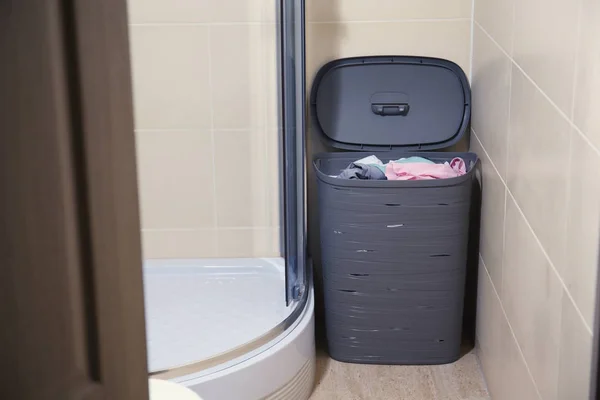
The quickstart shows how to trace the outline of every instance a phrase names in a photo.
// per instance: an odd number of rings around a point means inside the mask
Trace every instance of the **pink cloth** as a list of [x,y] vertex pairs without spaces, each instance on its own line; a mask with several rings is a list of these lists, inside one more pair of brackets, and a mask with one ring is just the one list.
[[385,174],[388,180],[421,180],[444,179],[459,177],[466,174],[466,166],[463,158],[454,158],[450,163],[438,164],[416,163],[397,163],[392,161],[387,164]]

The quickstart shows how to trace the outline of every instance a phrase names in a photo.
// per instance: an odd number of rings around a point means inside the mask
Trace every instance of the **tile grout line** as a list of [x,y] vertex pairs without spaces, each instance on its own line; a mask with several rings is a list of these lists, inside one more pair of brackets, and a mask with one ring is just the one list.
[[204,228],[142,228],[141,231],[144,232],[154,233],[165,232],[176,232],[180,233],[185,232],[207,232],[219,230],[239,231],[256,230],[270,230],[274,228],[270,226],[241,226],[243,227],[234,226],[230,227],[224,226],[218,228],[214,227]]
[[578,68],[579,63],[582,50],[581,40],[583,32],[581,25],[583,18],[583,13],[584,5],[582,0],[578,11],[577,22],[577,31],[576,36],[578,41],[575,56],[575,64],[572,79],[573,86],[572,91],[572,97],[570,113],[573,121],[575,120],[575,111],[577,87],[577,82],[579,77]]
[[[263,212],[267,222],[270,222],[270,202],[269,179],[270,168],[271,161],[269,147],[269,129],[259,129],[259,130],[263,139],[263,150],[265,153],[264,162],[262,166],[263,170],[263,177],[265,177],[263,191],[264,199]],[[265,63],[265,68],[262,68],[262,72],[265,80],[265,87],[269,89],[269,69],[266,65],[270,64],[268,60],[273,56],[269,54],[268,44],[267,46],[262,46],[262,51],[267,61]],[[266,105],[263,111],[264,124],[268,126],[269,116],[269,103],[268,99],[272,94],[267,93]],[[275,61],[276,63],[279,56],[277,38],[277,34],[275,34],[274,45],[273,49]],[[277,82],[275,87],[277,88],[280,82]],[[279,100],[276,92],[275,97]],[[279,168],[278,164],[275,168]]]
[[179,128],[171,129],[159,128],[155,129],[145,128],[137,128],[133,131],[140,134],[149,133],[163,133],[167,134],[178,133],[190,133],[200,131],[210,131],[210,128],[195,129],[189,128],[182,128],[184,129]]
[[417,23],[422,22],[426,23],[437,22],[469,22],[471,21],[470,17],[456,17],[454,18],[414,18],[400,19],[378,20],[338,20],[316,21],[307,21],[307,24],[319,25],[322,24],[362,24],[385,23]]
[[214,199],[213,208],[213,214],[215,229],[215,252],[219,257],[220,253],[219,233],[218,208],[218,201],[216,177],[217,173],[216,160],[215,119],[214,114],[214,103],[213,98],[214,90],[212,64],[212,52],[211,48],[212,38],[212,30],[210,26],[207,28],[208,62],[208,74],[210,98],[210,113],[211,129],[210,133],[211,141],[211,153],[212,165],[213,201]]
[[489,281],[492,287],[495,296],[502,311],[503,316],[508,326],[514,343],[515,343],[525,367],[537,393],[539,400],[543,400],[536,381],[533,375],[513,329],[500,297],[492,280],[487,267],[483,258],[480,253],[479,257],[485,269],[486,277]]
[[[581,61],[582,45],[582,40],[583,31],[582,26],[584,7],[583,1],[580,1],[577,19],[577,31],[576,35],[577,39],[577,47],[575,57],[575,64],[572,79],[573,88],[572,89],[572,97],[570,115],[573,122],[572,126],[576,128],[575,123],[575,112],[577,88],[577,84],[579,77],[579,70],[578,66]],[[569,139],[567,173],[567,178],[572,176],[574,168],[573,162],[574,160],[573,156],[574,142],[574,132],[570,132]],[[567,210],[570,210],[571,204],[573,202],[572,189],[572,179],[567,179],[567,195],[566,204]],[[568,213],[564,222],[563,231],[567,234],[564,236],[569,237],[568,230],[571,225],[571,219]],[[565,258],[565,263],[568,256],[568,244],[565,244],[563,257]],[[582,316],[573,298],[569,296],[577,311]]]
[[[495,172],[500,178],[505,187],[506,193],[512,200],[526,223],[526,224],[533,235],[538,245],[542,251],[546,259],[552,268],[553,271],[558,278],[565,292],[572,302],[588,332],[592,333],[591,329],[588,325],[583,315],[565,283],[544,247],[532,227],[520,206],[510,190],[504,179],[500,175],[496,166],[485,149],[482,145],[482,148],[486,156],[489,160]],[[482,144],[478,137],[477,133],[473,130],[474,133],[480,144]],[[506,203],[506,208],[508,203],[508,197]]]
[[[505,243],[506,235],[505,230],[506,226],[507,196],[507,186],[504,181],[493,161],[487,152],[482,142],[472,127],[473,134],[475,138],[484,152],[486,157],[490,162],[495,172],[500,179],[503,185],[504,189],[504,216],[503,220],[502,243],[502,250],[501,271],[500,290],[501,292],[504,285],[504,263]],[[482,260],[483,262],[483,258],[481,255]]]
[[[568,231],[572,224],[569,210],[573,201],[573,197],[571,192],[572,188],[572,180],[569,178],[574,170],[573,159],[574,134],[571,130],[569,134],[568,152],[567,159],[567,176],[566,199],[566,204],[565,206],[567,211],[565,221],[564,219],[562,228],[565,233],[564,237],[568,240],[564,243],[562,256],[564,259],[563,263],[567,264],[567,262],[569,251],[568,241],[569,236]],[[567,283],[563,283],[568,296],[574,305],[578,313],[583,320],[587,329],[591,332],[584,317],[567,287]]]
[[525,77],[542,95],[554,108],[561,117],[567,121],[571,128],[575,130],[592,149],[600,156],[600,151],[582,131],[576,125],[554,102],[540,87],[525,71],[506,51],[503,47],[499,45],[496,41],[480,24],[475,21],[475,23],[487,36],[502,52],[506,56],[510,59],[512,63]]
[[[452,18],[418,18],[396,19],[372,20],[336,20],[314,21],[306,21],[307,24],[312,24],[316,25],[323,24],[362,24],[385,23],[412,23],[453,22],[464,22],[471,21],[471,17],[456,17]],[[187,21],[175,22],[143,22],[129,23],[129,27],[169,27],[192,26],[223,26],[258,25],[276,25],[276,21],[245,21],[223,22],[191,22]]]
[[[575,62],[572,80],[573,87],[572,90],[572,97],[570,113],[571,121],[573,122],[572,127],[575,127],[575,111],[577,87],[577,83],[579,74],[578,67],[582,50],[581,39],[583,31],[581,24],[583,17],[584,4],[582,0],[579,5],[577,20],[577,31],[576,35],[577,39],[577,47],[575,57]],[[568,230],[571,224],[569,212],[573,198],[571,191],[572,189],[572,181],[570,178],[574,169],[573,160],[574,136],[573,128],[569,134],[568,156],[567,173],[567,194],[566,203],[567,215],[564,222],[563,231],[567,234],[564,236],[569,237]],[[563,249],[563,255],[565,262],[568,257],[568,245],[566,242]],[[575,304],[574,299],[569,296],[573,304]],[[576,305],[575,307],[583,318]]]
[[184,27],[197,26],[201,27],[222,26],[241,26],[272,25],[276,25],[276,22],[272,21],[239,21],[237,22],[153,22],[137,23],[133,23],[127,24],[131,27]]
[[[135,133],[163,133],[167,134],[174,133],[189,133],[201,131],[210,131],[214,129],[210,128],[173,128],[175,129],[161,128],[152,129],[146,128],[134,129]],[[226,132],[246,132],[252,130],[248,128],[220,128],[215,130]],[[256,128],[259,129],[269,129],[267,128]]]
[[587,331],[591,334],[593,334],[592,330],[589,326],[573,297],[570,292],[566,284],[552,261],[549,256],[541,242],[530,224],[523,211],[516,200],[516,199],[508,189],[508,192],[512,200],[515,204],[520,213],[543,253],[550,266],[562,285],[565,292],[569,298],[572,302],[584,325]]
[[504,212],[503,221],[502,244],[501,268],[500,275],[501,273],[500,282],[500,292],[503,293],[504,289],[505,267],[506,262],[505,258],[506,242],[506,227],[508,204],[508,199],[507,188],[508,187],[504,186]]
[[[502,294],[504,290],[504,274],[506,259],[505,261],[506,239],[507,213],[508,209],[508,170],[510,155],[510,146],[512,134],[512,126],[511,121],[513,116],[511,111],[512,107],[513,81],[513,72],[512,59],[508,57],[509,67],[509,80],[508,103],[506,134],[505,154],[504,177],[506,182],[504,182],[504,214],[503,219],[502,242],[501,277],[501,285],[500,290]],[[515,27],[516,6],[513,1],[512,25],[513,25],[511,41],[511,49],[514,45],[514,25]]]
[[[515,42],[516,36],[516,21],[517,11],[516,1],[513,1],[512,6],[511,27],[510,48],[511,55],[508,55],[510,60],[513,61],[512,53],[513,55],[514,53]],[[486,30],[482,28],[486,34],[491,37]]]
[[[508,180],[508,172],[510,149],[510,139],[512,135],[512,126],[511,121],[513,116],[512,113],[512,100],[514,76],[513,59],[506,53],[504,53],[508,56],[508,60],[510,64],[509,79],[508,113],[507,130],[507,137],[505,161],[505,171],[504,171],[507,182]],[[516,3],[517,2],[513,1],[512,8],[512,21],[511,19],[512,29],[510,41],[511,52],[514,52],[514,41],[516,36],[515,32],[516,20]],[[482,29],[486,35],[491,38],[491,36],[483,29]],[[493,41],[496,45],[500,47],[499,44]],[[508,188],[508,185],[505,186]]]

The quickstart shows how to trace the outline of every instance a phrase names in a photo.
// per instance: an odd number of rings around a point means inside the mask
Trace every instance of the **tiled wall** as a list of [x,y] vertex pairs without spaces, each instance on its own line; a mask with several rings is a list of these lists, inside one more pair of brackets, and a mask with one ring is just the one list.
[[274,0],[129,0],[129,10],[140,194],[145,258],[242,257],[280,256],[278,120],[276,29],[275,24],[276,8]]
[[417,55],[447,58],[456,62],[468,72],[470,68],[471,0],[326,0],[307,0],[307,77],[309,86],[318,68],[328,61],[343,57],[370,55]]
[[[129,0],[129,5],[141,206],[145,258],[272,256],[280,254],[277,106],[276,39],[276,0]],[[307,0],[307,73],[309,87],[317,68],[330,59],[348,56],[386,54],[413,54],[448,58],[457,62],[469,73],[472,0]]]
[[478,319],[479,354],[490,391],[494,399],[584,400],[588,396],[600,225],[600,118],[597,110],[600,104],[600,4],[597,0],[475,0],[473,71],[473,149],[482,156],[484,181]]

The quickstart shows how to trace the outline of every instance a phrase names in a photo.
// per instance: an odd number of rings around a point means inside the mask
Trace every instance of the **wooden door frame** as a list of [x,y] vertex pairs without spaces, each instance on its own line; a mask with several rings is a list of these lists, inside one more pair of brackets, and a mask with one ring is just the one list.
[[[142,383],[147,390],[147,378],[146,345],[141,252],[131,74],[126,0],[69,0],[72,25],[72,62],[77,73],[79,114],[79,120],[82,137],[81,149],[82,161],[80,166],[86,185],[89,222],[90,258],[93,275],[98,323],[98,341],[100,345],[100,366],[108,391],[113,387],[121,393],[125,387],[136,400],[145,390],[139,387]],[[102,361],[118,359],[121,354],[127,354],[126,362],[116,364]]]
[[[3,0],[0,6],[0,266],[3,276],[0,280],[0,398],[29,399],[78,399],[143,400],[148,398],[146,346],[141,252],[126,0]],[[59,304],[69,316],[57,322],[43,316],[44,309],[56,314]],[[59,371],[68,367],[69,375],[59,382],[46,377],[44,371]],[[55,346],[66,351],[49,351]],[[53,328],[44,333],[45,325]]]

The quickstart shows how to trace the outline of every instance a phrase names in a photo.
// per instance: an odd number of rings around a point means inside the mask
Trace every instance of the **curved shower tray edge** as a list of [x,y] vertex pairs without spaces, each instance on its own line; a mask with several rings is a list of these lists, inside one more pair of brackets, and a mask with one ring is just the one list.
[[233,360],[224,367],[212,373],[194,373],[170,378],[175,382],[182,384],[198,393],[205,400],[221,400],[225,399],[248,400],[257,400],[261,399],[274,400],[304,400],[308,399],[313,389],[316,365],[314,331],[314,293],[311,287],[301,314],[286,330],[266,344],[237,360]]

